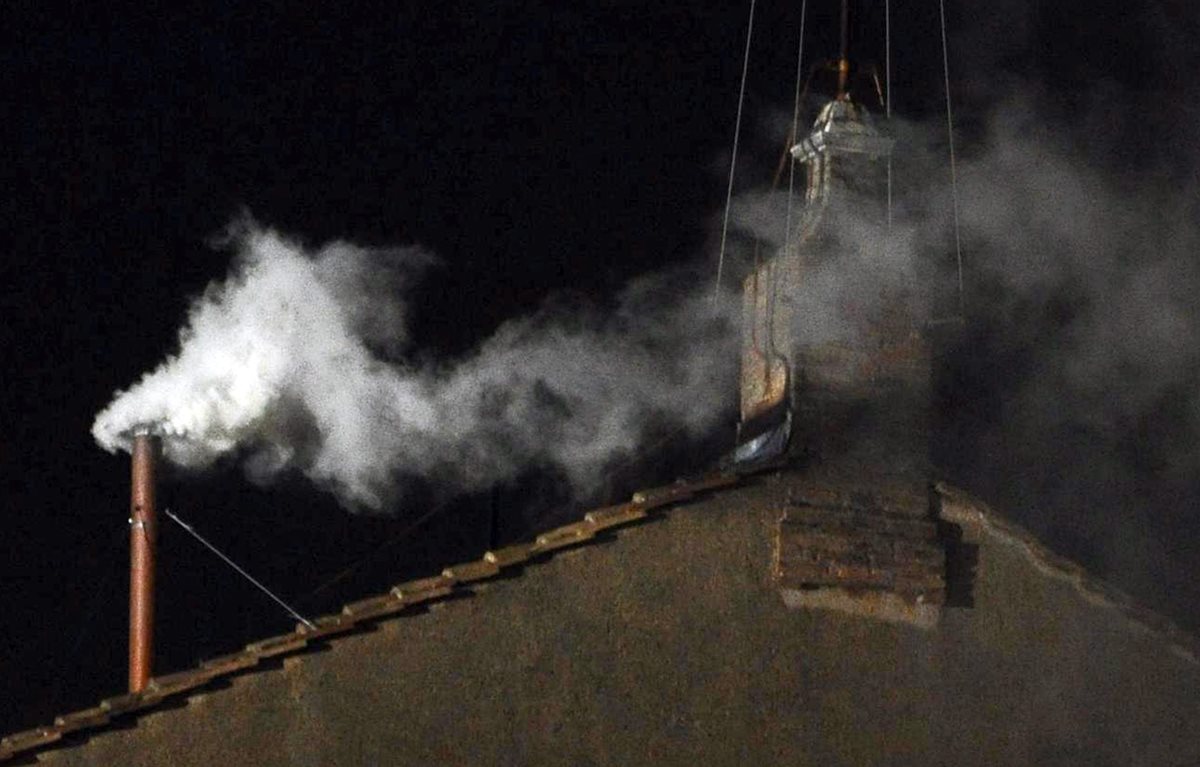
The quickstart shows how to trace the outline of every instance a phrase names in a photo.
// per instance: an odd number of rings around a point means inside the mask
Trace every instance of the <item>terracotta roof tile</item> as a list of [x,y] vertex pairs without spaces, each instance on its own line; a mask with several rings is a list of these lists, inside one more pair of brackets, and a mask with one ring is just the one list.
[[647,512],[644,506],[632,503],[608,507],[592,511],[585,514],[584,520],[597,531],[603,530],[627,524],[646,517]]
[[152,678],[149,683],[149,687],[153,694],[163,697],[199,687],[206,684],[219,674],[219,670],[202,666],[201,667]]
[[6,749],[11,753],[16,753],[40,747],[57,741],[62,738],[62,733],[57,727],[46,727],[42,726],[12,734],[0,741],[0,749]]
[[690,499],[700,493],[736,484],[741,478],[735,474],[715,474],[694,480],[683,480],[667,485],[639,491],[633,494],[632,501],[650,508],[653,508]]
[[555,550],[576,544],[594,537],[595,529],[592,525],[585,521],[579,523],[563,526],[537,536],[534,544],[538,553],[546,552]]
[[312,622],[312,626],[300,623],[295,628],[296,633],[304,636],[311,641],[351,631],[357,627],[357,620],[353,617],[342,615],[329,615],[317,618]]
[[525,562],[536,553],[533,545],[528,543],[521,543],[486,552],[484,556],[485,560],[502,568]]
[[100,706],[113,717],[133,712],[154,706],[162,700],[163,696],[150,692],[128,693],[101,700]]
[[257,654],[260,658],[269,658],[296,650],[305,647],[309,639],[304,635],[293,632],[288,634],[280,635],[255,642],[246,645],[246,651]]
[[56,717],[54,724],[63,734],[90,727],[99,726],[107,723],[110,719],[109,713],[102,706],[98,705],[94,707]]
[[220,656],[201,662],[203,667],[211,669],[218,675],[225,675],[256,666],[261,658],[258,654],[244,650],[237,652]]
[[484,559],[452,566],[445,569],[442,574],[460,584],[467,584],[487,579],[499,574],[501,567],[494,562]]
[[389,591],[384,595],[367,598],[346,604],[343,608],[342,613],[357,621],[369,620],[392,615],[404,609],[406,605],[405,601]]
[[450,593],[454,586],[454,580],[442,574],[440,575],[408,581],[397,585],[391,589],[391,593],[407,605],[411,605],[439,598]]

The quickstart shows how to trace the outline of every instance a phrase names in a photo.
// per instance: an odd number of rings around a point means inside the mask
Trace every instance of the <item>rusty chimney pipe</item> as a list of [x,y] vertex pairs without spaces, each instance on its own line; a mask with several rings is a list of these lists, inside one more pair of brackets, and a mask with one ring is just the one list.
[[147,428],[135,430],[131,451],[130,577],[129,628],[129,692],[140,692],[146,687],[152,675],[153,650],[154,589],[157,529],[155,498],[156,460],[161,447],[160,438]]

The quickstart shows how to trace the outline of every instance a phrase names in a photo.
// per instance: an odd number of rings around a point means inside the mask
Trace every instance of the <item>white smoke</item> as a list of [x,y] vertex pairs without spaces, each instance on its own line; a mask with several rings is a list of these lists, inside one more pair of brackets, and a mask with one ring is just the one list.
[[338,241],[311,252],[274,231],[243,222],[229,240],[239,250],[232,274],[193,303],[176,352],[97,415],[92,435],[107,451],[128,450],[133,430],[146,426],[162,433],[166,458],[185,467],[201,468],[228,454],[241,455],[253,477],[264,480],[296,468],[352,506],[382,509],[393,503],[406,475],[432,477],[454,490],[480,489],[536,465],[551,464],[562,470],[576,491],[595,487],[609,461],[634,453],[649,426],[669,426],[695,436],[712,426],[733,399],[734,331],[708,296],[669,288],[687,280],[681,275],[653,277],[632,284],[605,317],[583,307],[564,315],[548,311],[508,323],[467,358],[446,365],[407,362],[406,307],[417,275],[433,258],[419,249],[371,250]]

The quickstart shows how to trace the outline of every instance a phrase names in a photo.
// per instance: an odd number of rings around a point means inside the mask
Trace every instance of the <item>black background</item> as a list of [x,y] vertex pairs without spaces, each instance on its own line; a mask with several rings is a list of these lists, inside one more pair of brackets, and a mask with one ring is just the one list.
[[[533,310],[548,293],[570,287],[604,299],[635,275],[710,254],[724,194],[746,20],[744,3],[366,3],[294,5],[204,2],[163,9],[105,4],[8,3],[4,12],[3,223],[0,276],[0,482],[0,731],[30,726],[124,689],[128,459],[99,451],[88,434],[95,412],[171,350],[189,301],[227,270],[229,255],[205,244],[243,210],[312,244],[339,237],[374,245],[419,243],[444,259],[418,291],[414,336],[423,354],[452,355],[470,348],[506,318]],[[536,480],[447,506],[407,505],[388,517],[353,516],[301,480],[255,489],[232,464],[204,477],[169,477],[163,499],[256,575],[312,614],[576,513]],[[1196,36],[1195,14],[1186,4],[1013,2],[949,5],[952,65],[966,151],[993,84],[1013,76],[1060,91],[1065,111],[1099,83],[1145,100],[1183,99]],[[288,617],[174,527],[163,523],[158,671],[172,671],[292,625]],[[747,104],[746,151],[738,189],[766,184],[782,138],[765,126],[790,111],[799,3],[760,0]],[[945,420],[985,425],[996,417],[1023,359],[983,307],[972,319],[973,350],[946,371]],[[1162,590],[1127,578],[1097,553],[1110,530],[1034,515],[1018,506],[1011,512],[1050,541],[1194,630],[1197,569],[1187,549],[1165,562]],[[943,108],[937,4],[894,2],[894,107],[907,118],[935,121]],[[948,475],[998,502],[1035,503],[1037,466],[1014,480],[1011,461],[974,454],[969,429],[958,429],[964,449],[942,448]],[[859,59],[883,60],[882,2],[855,3],[853,45]],[[808,20],[810,61],[836,54],[836,4],[812,0]],[[668,478],[682,463],[651,455],[625,483]],[[1190,511],[1200,492],[1184,481],[1153,502]],[[1153,535],[1186,539],[1190,530],[1164,526]],[[1142,151],[1155,139],[1133,135],[1129,152]],[[732,440],[732,422],[715,440]]]

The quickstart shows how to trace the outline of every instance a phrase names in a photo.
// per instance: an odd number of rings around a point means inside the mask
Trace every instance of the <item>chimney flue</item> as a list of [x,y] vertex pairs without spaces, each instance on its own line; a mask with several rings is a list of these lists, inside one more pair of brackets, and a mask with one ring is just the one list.
[[152,675],[153,645],[154,594],[157,524],[155,498],[155,484],[156,462],[160,447],[160,439],[149,429],[135,430],[131,452],[130,579],[129,692],[140,692],[146,687]]

